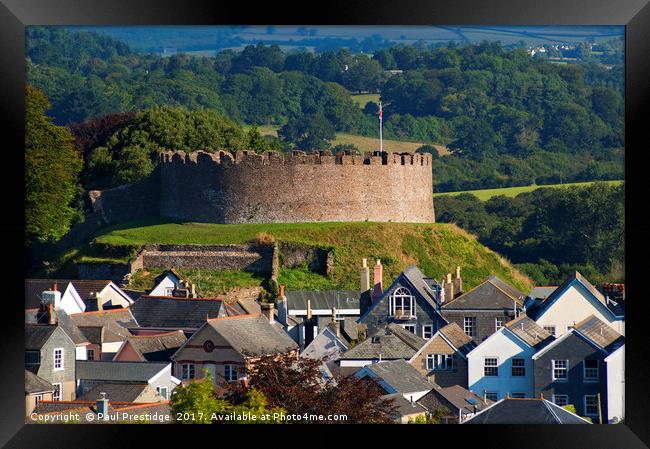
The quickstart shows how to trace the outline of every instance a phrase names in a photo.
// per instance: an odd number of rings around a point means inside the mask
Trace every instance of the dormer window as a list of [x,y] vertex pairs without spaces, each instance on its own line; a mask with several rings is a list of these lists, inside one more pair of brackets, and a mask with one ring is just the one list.
[[398,319],[408,319],[416,317],[415,298],[406,287],[398,287],[389,298],[389,315]]

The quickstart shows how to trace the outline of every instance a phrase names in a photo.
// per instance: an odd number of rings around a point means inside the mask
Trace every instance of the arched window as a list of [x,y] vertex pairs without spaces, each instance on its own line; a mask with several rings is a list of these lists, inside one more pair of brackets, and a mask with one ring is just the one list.
[[389,298],[389,315],[391,316],[408,318],[415,317],[415,298],[406,287],[398,287]]

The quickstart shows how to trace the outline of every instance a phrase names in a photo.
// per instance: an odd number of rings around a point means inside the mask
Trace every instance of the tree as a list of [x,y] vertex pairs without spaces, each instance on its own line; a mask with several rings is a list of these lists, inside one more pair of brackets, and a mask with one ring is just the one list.
[[316,150],[328,148],[330,145],[328,141],[333,140],[336,136],[335,130],[331,123],[321,114],[310,114],[300,118],[292,119],[277,132],[281,139],[297,148],[305,150]]
[[[173,418],[176,422],[183,423],[189,423],[208,424],[212,423],[212,415],[216,413],[221,415],[227,413],[229,403],[225,401],[217,398],[214,390],[212,378],[209,371],[205,370],[205,378],[193,381],[187,384],[178,386],[174,391],[170,399],[170,405]],[[192,415],[192,420],[182,418],[185,413]]]
[[321,361],[287,355],[272,355],[262,357],[249,372],[249,386],[258,390],[266,396],[269,406],[282,408],[293,414],[313,414],[317,415],[342,414],[347,416],[347,423],[392,423],[391,414],[395,412],[391,400],[386,400],[380,397],[386,393],[373,381],[352,376],[346,378],[341,376],[325,380],[320,370]]
[[50,107],[50,103],[43,93],[29,84],[26,89],[25,181],[25,225],[26,229],[25,242],[29,248],[39,243],[56,241],[67,233],[77,212],[72,203],[78,193],[78,176],[82,168],[82,158],[73,148],[73,138],[68,128],[54,125],[52,119],[45,114]]

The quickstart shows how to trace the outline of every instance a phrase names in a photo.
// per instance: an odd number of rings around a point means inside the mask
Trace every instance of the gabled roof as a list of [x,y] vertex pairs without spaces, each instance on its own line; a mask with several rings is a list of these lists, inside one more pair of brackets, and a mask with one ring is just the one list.
[[[607,354],[608,350],[602,347],[594,341],[576,329],[572,327],[570,330],[559,337],[552,340],[547,344],[542,346],[532,357],[534,361],[550,350],[561,344],[567,339],[574,336],[583,340],[590,345],[595,349]],[[616,341],[621,343],[619,344],[613,345],[608,349],[615,350],[619,346],[623,344],[623,338],[620,339]]]
[[242,308],[244,314],[257,314],[261,313],[261,305],[257,300],[249,298],[245,298],[237,300],[237,304]]
[[536,298],[544,300],[554,292],[559,286],[534,286],[531,290],[529,297]]
[[[57,325],[59,325],[73,341],[77,345],[81,345],[90,343],[88,339],[71,319],[69,315],[62,309],[54,309],[54,314]],[[25,309],[25,322],[28,324],[40,324],[45,325],[49,324],[49,310],[43,311],[39,309]]]
[[140,396],[149,384],[145,382],[102,382],[93,387],[81,396],[77,397],[77,400],[84,401],[95,401],[101,397],[100,393],[106,393],[106,397],[109,401],[126,402],[133,402]]
[[431,390],[434,386],[412,366],[403,359],[396,359],[398,360],[384,361],[370,364],[365,366],[360,372],[366,370],[372,373],[375,379],[381,381],[394,390],[387,393],[400,393],[404,394]]
[[31,372],[32,371],[25,370],[25,394],[31,394],[49,392],[53,391],[53,387],[51,383]]
[[441,328],[427,341],[418,350],[409,360],[410,363],[412,361],[417,357],[438,337],[442,338],[448,344],[464,358],[470,351],[476,347],[476,343],[455,323],[452,322]]
[[519,317],[506,323],[505,326],[508,330],[525,343],[532,347],[536,347],[547,341],[547,339],[553,339],[552,335],[545,329],[540,326],[534,321],[522,313]]
[[494,310],[513,309],[515,302],[519,308],[523,305],[525,297],[524,294],[495,276],[489,276],[486,280],[473,289],[453,299],[442,304],[442,309],[455,310],[470,310],[485,309]]
[[312,310],[330,310],[335,307],[338,310],[359,309],[361,292],[356,290],[338,290],[322,291],[288,290],[285,294],[289,311],[302,310],[306,310],[307,306],[307,300],[310,300],[310,305]]
[[591,424],[582,418],[545,399],[537,398],[527,398],[523,399],[507,398],[497,402],[466,421],[462,424]]
[[76,360],[76,378],[87,380],[116,381],[147,382],[171,364],[168,362],[133,362],[111,361],[98,361]]
[[176,298],[166,297],[143,296],[130,307],[132,313],[141,327],[151,327],[181,329],[197,329],[203,325],[207,318],[216,318],[226,314],[222,299]]
[[591,299],[591,302],[598,308],[606,312],[609,316],[616,317],[622,317],[622,308],[612,304],[608,304],[606,297],[586,279],[579,272],[575,271],[540,304],[527,312],[528,315],[536,321],[553,305],[555,301],[563,295],[566,290],[576,283],[583,287],[588,292],[587,299]]
[[388,400],[392,400],[392,405],[394,409],[392,414],[394,418],[412,415],[414,414],[423,413],[427,412],[426,408],[419,404],[420,401],[412,402],[407,399],[400,393],[393,393],[380,396],[381,399]]
[[298,349],[298,345],[283,331],[278,330],[270,324],[267,318],[259,315],[240,315],[236,316],[209,319],[206,324],[212,328],[229,343],[238,352],[243,355],[258,356],[277,353],[282,353]]
[[301,353],[301,357],[327,361],[338,359],[341,352],[345,351],[348,348],[346,343],[341,337],[337,337],[335,332],[332,328],[328,326],[319,331],[318,335],[310,343]]
[[96,344],[101,345],[104,340],[103,333],[105,328],[102,326],[77,326],[91,344]]
[[40,350],[55,331],[57,327],[56,325],[25,324],[25,350]]
[[444,388],[434,383],[433,389],[417,401],[420,404],[433,414],[438,407],[438,401],[442,398],[443,402],[447,402],[449,406],[453,407],[456,416],[460,410],[465,414],[471,414],[482,410],[495,403],[490,400],[485,400],[481,397],[459,385],[454,385]]
[[379,328],[375,333],[341,355],[341,359],[384,359],[410,359],[419,349],[425,345],[426,341],[413,333],[394,323],[391,323],[383,328]]
[[129,337],[127,341],[140,357],[144,360],[152,362],[155,361],[165,362],[169,361],[172,355],[188,340],[182,330],[178,330],[164,334],[133,336]]
[[91,300],[96,300],[96,293],[100,292],[112,283],[117,291],[130,301],[132,299],[127,295],[116,285],[110,280],[90,280],[68,279],[25,279],[25,286],[26,303],[31,306],[40,304],[41,293],[46,290],[50,290],[55,282],[58,286],[58,290],[64,292],[69,284],[72,284],[74,288],[84,302]]
[[88,327],[95,327],[100,326],[104,328],[103,342],[112,342],[123,341],[131,335],[127,328],[139,327],[137,322],[129,308],[114,309],[99,311],[78,313],[70,315],[71,320],[81,329]]
[[574,326],[575,330],[579,332],[596,344],[601,348],[606,350],[607,352],[611,352],[621,346],[624,342],[624,337],[613,329],[607,324],[594,315],[591,315]]

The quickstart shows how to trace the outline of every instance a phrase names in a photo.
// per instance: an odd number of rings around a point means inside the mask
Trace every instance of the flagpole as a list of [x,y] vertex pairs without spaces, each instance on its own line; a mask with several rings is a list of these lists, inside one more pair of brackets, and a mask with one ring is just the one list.
[[382,105],[380,101],[379,104],[379,126],[380,146],[380,150],[383,154],[383,142],[382,127],[383,123],[382,112]]

